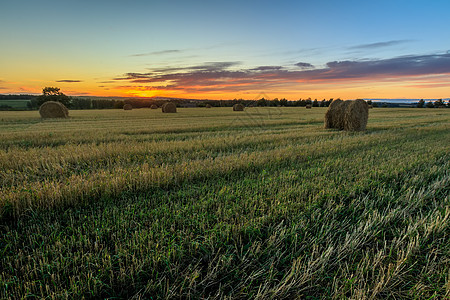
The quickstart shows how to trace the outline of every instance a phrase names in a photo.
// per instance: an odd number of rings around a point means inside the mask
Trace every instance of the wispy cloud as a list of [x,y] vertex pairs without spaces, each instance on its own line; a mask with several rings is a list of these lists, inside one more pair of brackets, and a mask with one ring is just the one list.
[[303,62],[299,62],[294,65],[300,68],[303,69],[315,68],[314,67],[312,64]]
[[136,57],[145,56],[162,55],[168,54],[179,53],[183,51],[184,50],[174,49],[170,49],[168,50],[156,51],[145,53],[143,53],[133,54],[129,56]]
[[84,82],[81,80],[77,80],[66,79],[62,80],[58,80],[54,82],[65,83],[75,83]]
[[392,41],[379,42],[366,44],[356,45],[357,46],[348,47],[348,49],[355,50],[373,49],[377,49],[382,48],[394,46],[401,44],[407,43],[413,41],[411,40],[390,40]]
[[260,66],[255,68],[249,69],[252,71],[274,71],[283,69],[283,67],[281,66]]
[[[150,82],[147,80],[161,81],[168,80],[166,79],[172,75],[176,76],[184,74],[186,75],[191,74],[198,74],[203,73],[210,74],[222,71],[230,67],[235,66],[240,64],[240,62],[206,62],[206,63],[199,65],[183,67],[173,67],[159,68],[155,69],[150,72],[146,73],[140,73],[130,72],[123,75],[125,76],[112,79],[115,80],[133,80],[134,82],[138,82],[141,80],[144,82]],[[162,77],[166,78],[162,80],[157,79]]]
[[450,74],[450,54],[433,54],[431,55],[409,56],[396,57],[389,59],[372,60],[362,61],[336,61],[327,63],[328,72],[318,72],[317,77],[321,79],[334,79],[357,78],[361,77],[366,78],[370,78],[412,76],[439,74]]
[[241,64],[241,62],[233,61],[235,62],[207,62],[203,64],[194,66],[181,67],[175,68],[159,68],[154,70],[154,72],[159,73],[163,73],[177,71],[196,71],[211,72],[218,71]]
[[444,54],[416,55],[397,57],[387,59],[369,60],[353,60],[328,62],[324,68],[316,69],[311,69],[312,65],[306,62],[296,64],[302,70],[294,70],[280,66],[262,66],[251,68],[237,68],[240,62],[219,62],[207,63],[195,66],[171,68],[173,67],[155,69],[145,73],[131,72],[113,80],[128,82],[136,88],[166,90],[183,90],[187,92],[227,92],[251,90],[274,89],[285,86],[298,86],[304,83],[316,83],[359,82],[366,81],[371,82],[375,80],[382,81],[417,78],[431,75],[450,74],[450,53]]
[[90,96],[95,94],[87,92],[73,91],[67,91],[67,94],[71,95],[84,96]]
[[427,84],[418,84],[406,85],[403,87],[412,88],[440,88],[449,87],[450,85],[450,83],[429,83]]

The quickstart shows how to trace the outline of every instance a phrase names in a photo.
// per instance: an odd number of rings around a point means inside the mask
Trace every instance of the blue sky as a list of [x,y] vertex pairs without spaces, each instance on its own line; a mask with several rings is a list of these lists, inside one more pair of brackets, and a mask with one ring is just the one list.
[[[249,97],[261,91],[286,98],[339,96],[344,98],[365,97],[448,97],[449,69],[450,38],[448,31],[448,16],[450,1],[247,1],[120,1],[15,1],[2,1],[0,5],[0,57],[0,93],[25,92],[39,92],[43,86],[57,85],[70,94],[159,96],[193,96],[205,98]],[[328,71],[343,74],[342,78],[327,79],[320,75]],[[420,85],[427,86],[426,95],[418,95]],[[355,75],[364,74],[365,80],[355,80]],[[343,72],[343,65],[351,75]],[[346,65],[337,62],[353,62]],[[209,83],[204,85],[200,79]],[[332,68],[338,66],[338,72]]]

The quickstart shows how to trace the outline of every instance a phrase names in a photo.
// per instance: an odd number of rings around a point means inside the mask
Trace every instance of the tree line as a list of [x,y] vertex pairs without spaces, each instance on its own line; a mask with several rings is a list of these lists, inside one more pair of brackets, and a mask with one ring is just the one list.
[[420,108],[442,108],[446,107],[450,108],[450,100],[446,101],[448,102],[446,103],[441,99],[437,99],[436,101],[432,102],[433,101],[426,102],[422,99],[420,99],[417,104],[417,107]]

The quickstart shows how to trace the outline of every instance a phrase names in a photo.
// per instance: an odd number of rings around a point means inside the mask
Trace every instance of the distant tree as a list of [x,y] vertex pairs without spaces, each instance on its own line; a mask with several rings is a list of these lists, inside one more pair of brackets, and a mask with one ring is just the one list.
[[92,100],[91,99],[79,98],[73,98],[71,102],[71,105],[73,109],[91,109],[92,104]]
[[442,99],[439,99],[434,102],[434,107],[438,108],[441,107],[445,107],[445,105]]
[[256,104],[258,106],[267,106],[267,100],[264,98],[262,98],[258,100],[257,99]]
[[368,105],[372,105],[372,100],[368,100],[366,101]]
[[305,100],[305,104],[306,102],[305,106],[308,105],[312,105],[312,102],[311,98],[309,98]]
[[417,104],[418,109],[419,108],[423,108],[425,104],[425,101],[422,99],[420,99]]
[[316,99],[312,102],[312,106],[315,107],[319,107],[319,103],[317,99]]
[[125,104],[125,102],[120,100],[118,100],[114,101],[114,103],[113,108],[118,109],[123,109],[123,107]]
[[42,91],[42,95],[38,96],[37,99],[37,105],[39,106],[48,101],[54,101],[59,102],[63,104],[67,107],[70,107],[71,103],[71,98],[60,92],[60,88],[54,87],[44,87]]
[[434,108],[434,106],[433,102],[429,101],[431,102],[427,102],[426,105],[427,108]]

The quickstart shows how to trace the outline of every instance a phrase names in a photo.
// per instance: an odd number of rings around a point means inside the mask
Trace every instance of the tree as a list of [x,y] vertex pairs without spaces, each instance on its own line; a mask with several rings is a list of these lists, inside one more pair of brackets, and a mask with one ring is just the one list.
[[259,106],[267,106],[267,101],[264,97],[256,101],[256,105]]
[[59,102],[63,104],[67,107],[70,107],[71,103],[71,98],[60,92],[60,88],[54,87],[44,87],[42,91],[42,95],[38,96],[37,98],[37,102],[38,106],[42,105],[45,102],[50,101],[54,101]]
[[309,98],[305,100],[306,105],[304,106],[308,105],[312,105],[312,101],[311,98]]
[[434,106],[433,102],[430,101],[426,103],[426,107],[429,108],[434,108]]
[[434,107],[438,107],[437,108],[441,107],[445,107],[445,105],[442,99],[439,99],[434,102]]
[[419,108],[423,108],[425,104],[425,101],[422,99],[420,99],[417,104],[418,109]]
[[79,98],[72,98],[71,101],[71,105],[72,109],[91,109],[92,105],[92,101],[91,99]]

